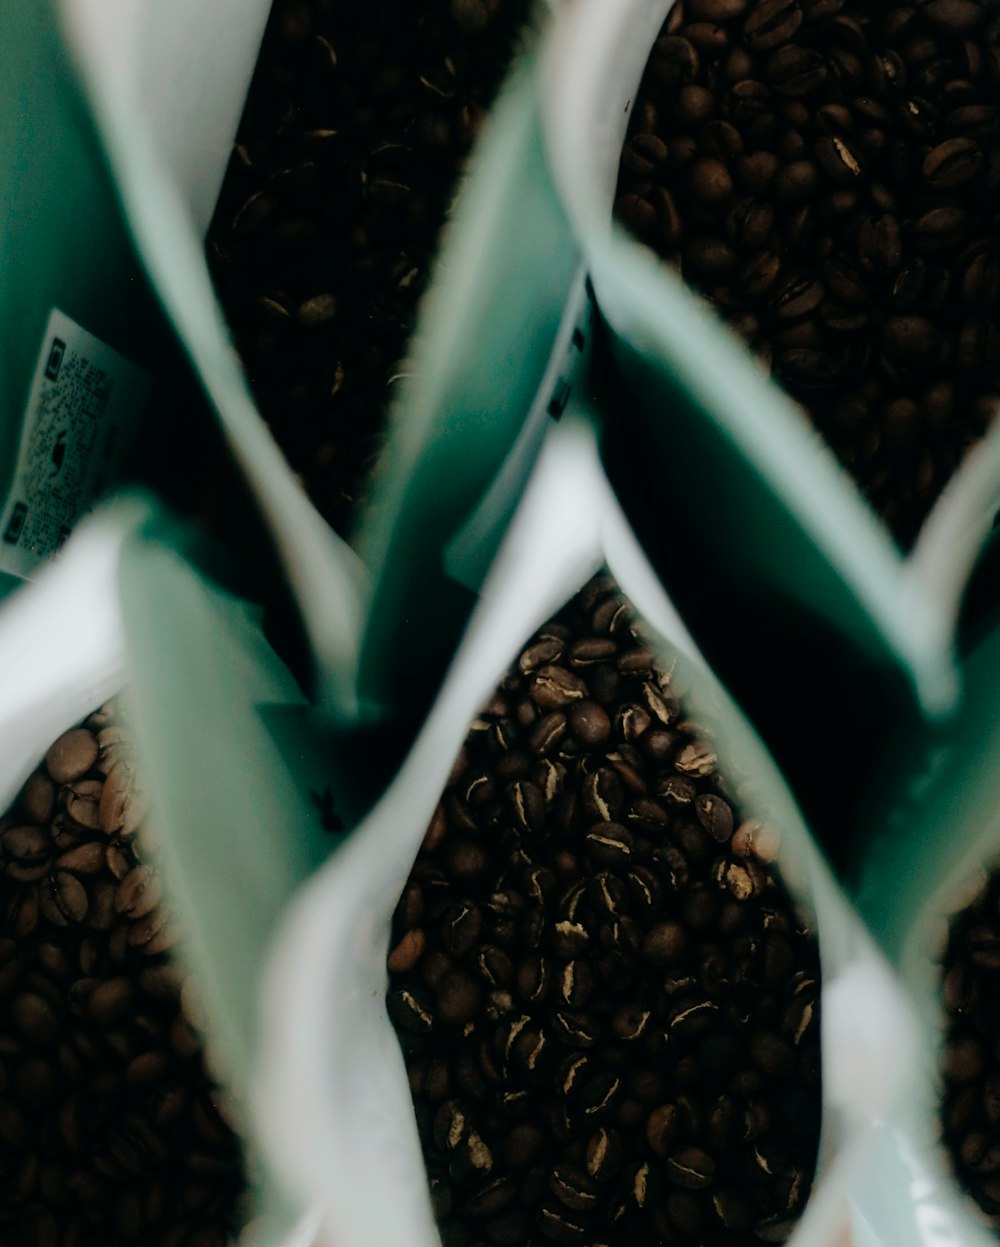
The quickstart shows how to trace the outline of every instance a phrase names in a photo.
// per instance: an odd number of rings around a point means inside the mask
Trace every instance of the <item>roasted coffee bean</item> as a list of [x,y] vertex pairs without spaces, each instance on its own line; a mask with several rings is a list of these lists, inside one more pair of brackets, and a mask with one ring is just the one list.
[[923,160],[922,168],[923,176],[934,190],[952,190],[965,184],[977,176],[983,164],[983,151],[975,140],[961,137],[947,140],[933,148]]
[[52,780],[59,784],[65,784],[83,777],[94,766],[98,756],[98,741],[87,728],[75,728],[65,733],[56,740],[46,754],[45,763]]
[[[975,0],[930,0],[918,9],[897,2],[877,14],[861,0],[751,0],[738,17],[711,29],[694,12],[674,6],[660,40],[679,59],[664,78],[661,55],[654,49],[636,99],[626,151],[639,134],[666,158],[645,164],[628,188],[644,203],[645,241],[703,295],[750,347],[760,365],[800,403],[902,545],[913,541],[934,499],[969,446],[981,437],[995,415],[992,326],[1000,324],[1000,281],[988,192],[1000,183],[1000,126],[992,89],[1000,67],[1000,32]],[[949,415],[935,422],[904,418],[938,382],[957,390]],[[623,155],[619,188],[626,187],[627,161]]]
[[137,773],[134,767],[125,762],[120,762],[107,773],[100,799],[98,814],[101,829],[109,836],[127,837],[133,835],[141,824],[145,815],[145,803],[137,782]]
[[779,46],[791,39],[803,22],[803,12],[795,0],[761,0],[752,10],[744,22],[743,30],[747,45],[754,53]]
[[408,973],[414,968],[422,955],[426,945],[426,939],[423,931],[419,928],[412,928],[405,932],[396,946],[390,953],[387,959],[387,967],[391,973]]
[[[219,1120],[211,1133],[150,1091],[179,1081],[196,1090],[209,1084],[194,1033],[170,1053],[162,1045],[179,1005],[176,976],[156,953],[165,943],[165,919],[153,907],[158,895],[149,867],[140,864],[143,836],[137,824],[120,828],[133,838],[107,841],[101,833],[100,806],[116,768],[134,769],[128,735],[115,721],[110,703],[80,727],[63,735],[21,793],[18,818],[0,821],[4,936],[0,940],[0,987],[8,1001],[6,1030],[0,1024],[0,1049],[13,1054],[0,1076],[0,1132],[11,1151],[0,1184],[4,1208],[35,1199],[26,1238],[8,1234],[14,1247],[26,1242],[146,1241],[200,1241],[212,1221],[215,1242],[239,1229],[237,1208],[242,1185],[235,1139]],[[201,1203],[182,1213],[188,1170],[211,1175],[215,1186]],[[133,876],[131,917],[116,913],[115,901],[123,880]],[[89,1180],[77,1167],[82,1155],[91,1154],[96,1172]],[[8,931],[17,940],[18,958],[4,957]],[[94,1102],[86,1110],[74,1089],[85,1084]],[[129,1189],[115,1197],[110,1184],[128,1177]],[[142,951],[131,946],[133,931],[140,932]],[[22,818],[28,813],[39,821],[26,828]]]
[[312,0],[276,0],[262,42],[258,65],[208,237],[207,258],[218,294],[259,407],[293,468],[323,515],[342,532],[356,515],[383,433],[386,415],[436,248],[469,152],[529,10],[525,0],[453,0],[436,8],[404,6],[390,14],[381,7],[346,9]]
[[50,838],[39,826],[15,826],[4,831],[0,837],[4,861],[4,870],[9,878],[25,883],[39,880],[45,876],[52,858],[53,845]]
[[662,1159],[667,1157],[677,1132],[677,1110],[673,1104],[663,1104],[654,1109],[647,1119],[645,1128],[646,1138],[655,1155]]
[[1000,877],[994,866],[970,904],[952,918],[942,961],[942,1000],[945,1010],[945,1034],[939,1057],[942,1078],[942,1141],[961,1186],[977,1201],[991,1227],[1000,1228],[1000,1207],[994,1182],[1000,1161],[995,1145],[995,1125],[1000,1119],[1000,1067],[997,1056],[997,1029],[992,1003],[994,982],[1000,962]]
[[[449,779],[441,808],[458,812],[422,848],[392,926],[388,1010],[400,1036],[443,1243],[520,1243],[534,1234],[555,1241],[603,1241],[611,1231],[652,1246],[662,1232],[675,1239],[681,1223],[704,1229],[748,1225],[754,1234],[798,1214],[815,1160],[819,1126],[815,944],[783,898],[775,874],[756,851],[771,845],[759,821],[741,820],[718,775],[723,765],[706,733],[687,719],[676,692],[681,676],[660,673],[624,601],[601,576],[527,645],[490,705],[509,723],[500,746],[485,727],[492,709],[482,712]],[[505,760],[522,754],[542,719],[509,712],[532,697],[540,673],[553,666],[581,681],[580,695],[558,711],[544,784],[524,777],[497,783]],[[471,787],[496,786],[476,835],[485,863],[473,882],[458,870],[448,845],[471,835],[462,806]],[[756,1160],[766,1130],[785,1152],[764,1170]],[[420,958],[396,956],[408,934],[419,932]],[[559,636],[563,666],[543,644],[548,634]],[[744,1105],[755,1096],[763,1106],[744,1122]],[[614,695],[602,684],[613,658]]]
[[74,822],[87,829],[95,831],[100,830],[101,826],[99,811],[104,788],[104,781],[89,779],[76,779],[64,787],[66,813]]
[[716,1167],[714,1159],[699,1148],[692,1146],[687,1146],[671,1154],[664,1163],[664,1168],[668,1181],[681,1188],[694,1190],[708,1188],[712,1183]]
[[85,888],[76,876],[64,870],[57,870],[45,877],[40,886],[40,908],[47,920],[56,926],[62,927],[83,922],[87,915],[89,903]]

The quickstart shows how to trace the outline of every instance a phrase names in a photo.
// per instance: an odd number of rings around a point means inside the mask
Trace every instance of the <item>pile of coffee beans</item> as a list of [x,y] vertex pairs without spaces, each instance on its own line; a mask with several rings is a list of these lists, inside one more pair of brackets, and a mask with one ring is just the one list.
[[316,506],[339,532],[349,527],[377,449],[390,397],[460,171],[511,56],[529,0],[275,0],[231,161],[209,234],[208,257],[216,287],[260,409]]
[[897,539],[908,545],[966,449],[980,438],[1000,403],[1000,253],[995,202],[1000,180],[1000,14],[983,0],[933,0],[884,4],[869,0],[677,0],[650,54],[621,160],[616,215],[676,268],[748,343],[765,369],[803,406]]
[[975,901],[952,921],[943,966],[943,1000],[946,1012],[946,1032],[942,1058],[943,1090],[942,1111],[943,1141],[961,1185],[972,1195],[994,1228],[1000,1230],[1000,872],[994,872],[981,888]]
[[201,1043],[189,1020],[196,1006],[169,959],[177,931],[160,902],[156,876],[144,854],[143,801],[126,731],[111,703],[57,739],[0,826],[0,1241],[8,1247],[112,1247],[133,1242],[148,1247],[224,1247],[239,1224],[245,1181],[240,1145],[221,1115],[216,1090],[206,1070]]
[[703,1244],[786,1240],[810,1192],[820,1130],[818,957],[816,941],[774,874],[775,833],[738,815],[707,730],[686,719],[677,672],[656,665],[611,577],[602,574],[534,636],[471,728],[395,913],[389,957],[388,1008],[405,1054],[435,1212],[445,1247],[542,1243]]

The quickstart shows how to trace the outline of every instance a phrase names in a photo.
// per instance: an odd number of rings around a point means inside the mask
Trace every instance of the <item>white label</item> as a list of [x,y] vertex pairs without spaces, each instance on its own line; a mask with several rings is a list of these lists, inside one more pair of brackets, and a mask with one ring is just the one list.
[[0,569],[24,578],[59,549],[74,525],[102,492],[140,414],[151,382],[143,371],[55,309],[49,317],[24,418],[22,436],[14,477],[0,521]]

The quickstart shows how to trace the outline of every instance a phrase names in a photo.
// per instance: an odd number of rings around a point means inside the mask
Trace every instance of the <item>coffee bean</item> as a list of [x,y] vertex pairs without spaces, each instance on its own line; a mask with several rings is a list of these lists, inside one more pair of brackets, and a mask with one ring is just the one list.
[[93,875],[102,871],[106,863],[105,845],[95,841],[89,841],[74,848],[62,854],[56,859],[55,866],[59,869],[81,875]]
[[987,250],[979,253],[972,258],[965,269],[962,281],[962,294],[965,301],[972,310],[985,311],[995,306],[1000,292],[1000,254],[993,250]]
[[65,784],[81,778],[94,766],[98,756],[98,742],[92,733],[84,728],[75,728],[65,733],[55,741],[46,754],[45,763],[52,780],[59,784]]
[[957,359],[962,368],[974,375],[992,377],[1000,366],[1000,330],[995,323],[984,318],[974,318],[965,322],[960,329],[957,346]]
[[968,214],[959,208],[936,208],[929,211],[919,218],[915,227],[915,238],[925,252],[949,249],[957,245],[965,237],[969,224]]
[[102,982],[90,995],[87,1002],[88,1016],[101,1027],[108,1027],[116,1025],[128,1015],[132,1006],[133,994],[132,981],[127,977],[119,977]]
[[423,931],[419,928],[412,928],[404,933],[400,940],[387,958],[387,967],[391,973],[407,973],[414,968],[422,955],[426,946],[426,939]]
[[29,1042],[43,1046],[52,1043],[60,1033],[60,1023],[58,1015],[49,1002],[37,994],[25,992],[14,996],[10,1004],[11,1018],[16,1029]]
[[715,1171],[715,1161],[705,1152],[695,1146],[687,1146],[669,1156],[663,1165],[667,1179],[674,1185],[685,1189],[694,1190],[703,1189],[711,1185]]
[[531,697],[542,710],[558,710],[586,697],[587,685],[579,675],[565,668],[554,665],[548,665],[541,668],[533,677],[530,687]]
[[578,1243],[585,1237],[586,1225],[574,1214],[559,1206],[544,1206],[539,1213],[536,1224],[538,1229],[547,1239],[559,1243]]
[[89,904],[86,891],[80,881],[72,874],[63,870],[57,870],[45,877],[40,886],[39,901],[41,912],[49,922],[59,927],[80,923],[86,918]]
[[972,0],[929,0],[919,8],[921,17],[926,21],[946,34],[968,35],[973,33],[983,21],[984,9]]
[[803,22],[802,8],[793,0],[762,0],[752,10],[744,23],[743,30],[748,47],[756,52],[776,47],[792,38]]
[[118,886],[115,903],[118,912],[130,918],[141,919],[151,914],[159,903],[160,893],[155,877],[149,867],[137,866],[124,878]]
[[86,829],[96,831],[101,829],[99,810],[104,787],[103,782],[98,780],[78,779],[66,786],[65,791],[66,812],[73,821]]
[[772,89],[783,97],[795,97],[807,95],[821,88],[828,74],[827,62],[821,53],[813,49],[787,44],[770,55],[765,66],[765,77]]
[[572,736],[587,748],[600,747],[608,741],[611,735],[611,722],[604,708],[594,701],[585,699],[571,704],[566,715],[566,723]]
[[[703,1224],[721,1223],[715,1205],[714,1155],[699,1149],[704,1138],[721,1153],[749,1146],[748,1170],[759,1135],[741,1129],[733,1107],[712,1117],[719,1091],[701,1092],[708,1078],[732,1082],[734,1096],[765,1095],[791,1052],[794,1068],[783,1081],[818,1080],[818,1064],[807,1056],[818,1035],[810,993],[796,1012],[789,1005],[801,963],[800,928],[773,906],[766,921],[759,897],[776,898],[775,885],[719,787],[720,760],[705,735],[686,719],[674,688],[636,637],[627,606],[602,577],[555,622],[569,674],[580,675],[583,695],[564,707],[554,754],[526,775],[494,784],[541,719],[515,712],[547,663],[518,660],[491,704],[507,727],[501,744],[477,720],[442,798],[447,823],[422,849],[405,895],[424,899],[397,906],[391,948],[400,948],[406,931],[419,931],[425,944],[419,960],[391,971],[388,1011],[400,1034],[443,1242],[512,1241],[544,1225],[548,1236],[592,1233],[592,1218],[630,1217],[636,1234],[674,1233],[666,1202],[671,1189],[706,1191]],[[755,1220],[790,1215],[787,1171],[775,1162],[772,1185],[764,1194],[737,1184],[719,1206],[738,1224],[741,1198],[749,1200]],[[449,845],[474,835],[484,860],[474,886],[457,873]],[[468,1106],[456,1147],[448,1151],[441,1107],[457,1089]],[[754,1020],[745,1003],[766,990],[774,1026]],[[585,740],[594,705],[602,712],[600,743]],[[528,783],[540,794],[539,817],[528,816]],[[476,806],[473,793],[493,785],[494,796]],[[674,1161],[674,1177],[665,1186],[661,1168]],[[813,1152],[802,1160],[799,1180],[811,1170]],[[590,647],[595,633],[612,647]],[[474,804],[480,825],[468,825]]]
[[137,774],[134,767],[125,762],[118,762],[107,774],[101,794],[98,813],[100,828],[109,836],[127,837],[136,833],[145,816],[145,802],[137,781]]
[[52,855],[52,842],[41,828],[33,826],[18,826],[6,829],[0,837],[5,864],[5,872],[10,878],[27,883],[43,878],[47,871]]
[[55,800],[55,790],[52,783],[41,772],[35,772],[25,783],[19,798],[19,804],[25,816],[32,825],[43,825],[48,823],[53,811]]
[[696,161],[691,170],[691,192],[695,199],[705,205],[721,205],[728,201],[733,193],[732,179],[724,162],[715,158],[707,157]]
[[389,998],[389,1012],[394,1024],[414,1034],[423,1034],[430,1031],[434,1023],[434,1017],[429,996],[419,988],[414,990],[400,990],[391,994]]
[[[724,31],[724,43],[691,14],[675,8],[666,26],[674,49],[697,48],[672,88],[685,93],[682,108],[653,102],[655,54],[632,115],[668,149],[665,165],[652,179],[670,178],[667,228],[646,238],[708,298],[752,346],[759,360],[807,409],[868,496],[903,540],[911,539],[927,506],[956,462],[949,434],[928,447],[929,426],[914,428],[919,440],[909,443],[883,422],[929,373],[960,369],[958,338],[970,312],[995,323],[987,260],[968,266],[976,246],[991,239],[981,196],[982,185],[1000,184],[995,103],[984,87],[983,64],[999,58],[993,32],[982,34],[982,9],[971,0],[942,1],[928,22],[900,4],[876,19],[849,0],[802,5],[758,0]],[[879,324],[903,313],[929,320],[941,345],[926,362],[900,358],[895,327],[887,349],[879,340]],[[979,437],[995,410],[986,399],[990,375],[979,362],[963,372],[969,438]],[[868,415],[863,443],[840,421],[860,409],[859,387],[871,381],[880,388],[863,399]],[[826,288],[816,303],[817,320],[788,327],[811,314],[788,294],[799,277],[810,301],[818,279]],[[733,206],[721,213],[712,193],[720,167],[732,181]],[[975,331],[968,331],[964,357],[982,361]],[[969,243],[957,266],[951,253]],[[698,129],[712,137],[699,146]],[[650,186],[651,200],[664,189]]]
[[964,185],[976,177],[982,168],[983,151],[974,139],[959,137],[942,142],[932,149],[923,160],[922,168],[923,176],[934,190],[950,190]]

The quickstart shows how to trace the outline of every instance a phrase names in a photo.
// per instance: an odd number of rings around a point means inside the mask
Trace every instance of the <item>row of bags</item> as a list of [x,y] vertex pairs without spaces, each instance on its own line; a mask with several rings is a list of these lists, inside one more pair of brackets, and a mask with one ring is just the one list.
[[[263,3],[170,6],[67,0],[0,13],[0,46],[19,48],[18,74],[0,77],[3,168],[16,170],[0,233],[19,242],[3,263],[0,458],[13,479],[25,393],[53,307],[153,375],[180,348],[204,388],[268,526],[313,656],[314,702],[308,702],[265,638],[260,615],[200,541],[144,496],[102,506],[28,588],[10,589],[0,619],[2,794],[8,804],[50,741],[120,687],[127,687],[171,891],[186,918],[187,952],[211,1004],[211,1048],[236,1095],[253,1108],[254,1138],[272,1173],[263,1241],[436,1242],[403,1063],[383,1007],[389,917],[469,723],[523,640],[604,565],[635,605],[664,657],[690,666],[693,708],[714,729],[731,772],[747,777],[742,808],[781,829],[781,876],[818,931],[823,965],[824,1125],[820,1176],[794,1241],[829,1245],[847,1230],[858,1243],[986,1241],[937,1153],[940,929],[980,866],[996,854],[1000,637],[987,633],[958,661],[955,631],[963,589],[988,544],[1000,487],[1000,433],[988,437],[945,492],[905,560],[804,421],[697,301],[609,221],[631,96],[669,4],[583,0],[547,15],[497,105],[448,234],[389,436],[391,449],[354,549],[331,533],[303,496],[256,412],[208,279],[202,245],[268,8]],[[744,610],[775,620],[775,655],[827,619],[831,636],[808,655],[820,667],[831,653],[864,673],[865,696],[895,727],[853,821],[848,866],[837,877],[803,817],[794,777],[780,770],[749,703],[732,700],[743,654],[703,626],[697,583],[649,561],[634,528],[678,520]],[[633,455],[652,459],[663,497],[632,497],[614,422],[627,404]],[[615,411],[593,396],[594,343],[609,346],[623,385]],[[330,834],[316,810],[328,794],[349,833]],[[389,786],[371,785],[376,759],[396,764]],[[54,141],[24,145],[24,118]]]

